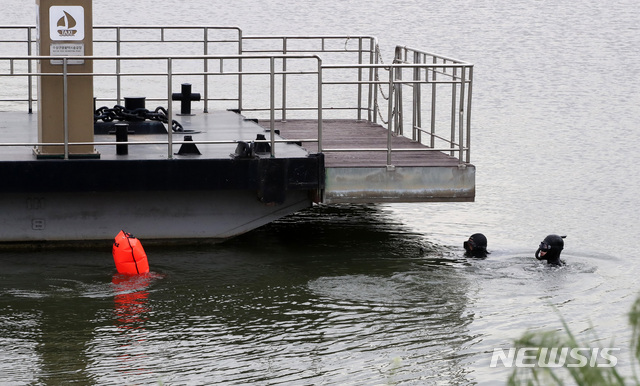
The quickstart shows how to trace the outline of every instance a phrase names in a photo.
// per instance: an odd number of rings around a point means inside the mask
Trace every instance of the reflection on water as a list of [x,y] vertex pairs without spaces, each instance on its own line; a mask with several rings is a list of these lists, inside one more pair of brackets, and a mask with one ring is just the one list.
[[126,329],[143,329],[144,322],[148,319],[147,315],[150,310],[147,304],[149,292],[146,290],[151,280],[151,275],[147,274],[143,275],[130,276],[118,274],[114,274],[112,281],[115,292],[114,298],[115,308],[115,316],[118,322],[118,327]]
[[[108,379],[131,379],[147,375],[149,371],[144,366],[144,360],[149,354],[140,351],[140,347],[147,338],[146,324],[149,320],[149,316],[152,310],[149,304],[149,295],[148,288],[152,281],[161,276],[151,273],[142,275],[130,276],[118,274],[114,274],[112,280],[114,294],[113,298],[114,302],[113,316],[114,322],[112,326],[103,326],[95,331],[101,338],[94,338],[93,341],[111,340],[109,355],[103,355],[103,347],[92,344],[88,346],[87,356],[91,358],[91,367],[105,370],[110,372]],[[103,337],[99,334],[104,331],[108,333]],[[99,373],[94,376],[99,378],[103,376]]]

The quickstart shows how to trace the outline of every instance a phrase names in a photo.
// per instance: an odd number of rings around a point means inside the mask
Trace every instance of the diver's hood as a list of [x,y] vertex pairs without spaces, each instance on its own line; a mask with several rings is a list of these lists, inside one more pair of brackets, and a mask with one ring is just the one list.
[[468,253],[477,254],[483,254],[487,253],[486,251],[487,243],[487,239],[482,233],[477,233],[470,236],[468,240],[463,243],[463,247]]
[[555,234],[551,234],[546,237],[540,244],[539,248],[536,252],[536,258],[538,258],[540,252],[547,252],[544,258],[547,259],[551,259],[555,258],[559,256],[564,247],[564,243],[563,239],[567,236],[560,236]]
[[546,237],[541,244],[539,248],[543,251],[549,251],[549,250],[558,252],[562,251],[564,247],[564,243],[563,238],[565,237],[554,234],[551,234]]
[[484,235],[480,233],[478,233],[471,235],[470,238],[475,244],[477,248],[486,249],[487,245],[487,239]]

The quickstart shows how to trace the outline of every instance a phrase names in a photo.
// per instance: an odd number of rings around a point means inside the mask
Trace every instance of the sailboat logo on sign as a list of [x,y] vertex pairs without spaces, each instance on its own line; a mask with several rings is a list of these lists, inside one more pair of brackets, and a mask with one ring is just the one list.
[[50,15],[49,19],[50,23],[50,39],[53,41],[84,40],[84,8],[81,6],[52,6],[50,9]]
[[70,37],[74,36],[77,32],[77,30],[73,29],[77,23],[71,15],[64,10],[64,16],[59,19],[57,23],[57,27],[60,27],[57,31],[61,37]]

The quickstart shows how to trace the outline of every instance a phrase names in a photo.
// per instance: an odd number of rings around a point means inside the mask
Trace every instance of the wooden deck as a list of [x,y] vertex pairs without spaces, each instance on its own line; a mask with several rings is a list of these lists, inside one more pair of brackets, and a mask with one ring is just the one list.
[[[323,121],[323,149],[345,149],[349,148],[368,149],[387,149],[387,130],[381,126],[367,121],[345,120],[332,119]],[[325,152],[325,167],[384,167],[387,163],[387,151]],[[459,162],[457,158],[438,151],[422,151],[410,152],[404,151],[402,152],[392,152],[391,164],[395,166],[428,167],[444,166],[448,167],[457,166]],[[318,125],[317,120],[289,120],[285,122],[275,120],[275,130],[280,130],[280,135],[287,139],[309,139],[318,137]],[[401,149],[414,148],[418,150],[429,148],[423,144],[402,136],[392,136],[392,148]],[[316,153],[318,147],[316,142],[303,142],[303,147],[312,153]],[[269,130],[269,121],[260,121],[259,124]]]

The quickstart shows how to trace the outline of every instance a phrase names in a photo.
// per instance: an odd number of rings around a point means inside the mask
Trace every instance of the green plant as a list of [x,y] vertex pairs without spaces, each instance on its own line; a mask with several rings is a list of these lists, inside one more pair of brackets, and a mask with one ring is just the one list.
[[[632,366],[633,375],[630,379],[626,379],[616,370],[615,365],[609,367],[593,365],[598,358],[593,358],[602,348],[586,353],[580,351],[589,346],[578,341],[576,337],[569,328],[565,320],[561,318],[563,331],[534,332],[527,332],[514,342],[516,350],[524,348],[534,349],[530,356],[535,359],[529,363],[532,367],[515,366],[513,371],[508,380],[508,385],[564,385],[567,378],[579,385],[620,385],[631,384],[640,385],[636,372],[636,367],[640,360],[640,296],[634,303],[629,314],[629,322],[632,329],[632,348],[634,356],[634,362]],[[564,348],[566,352],[577,353],[577,355],[565,355],[566,360],[556,361],[559,348]],[[548,365],[550,355],[552,364]],[[552,347],[555,351],[551,353]]]

